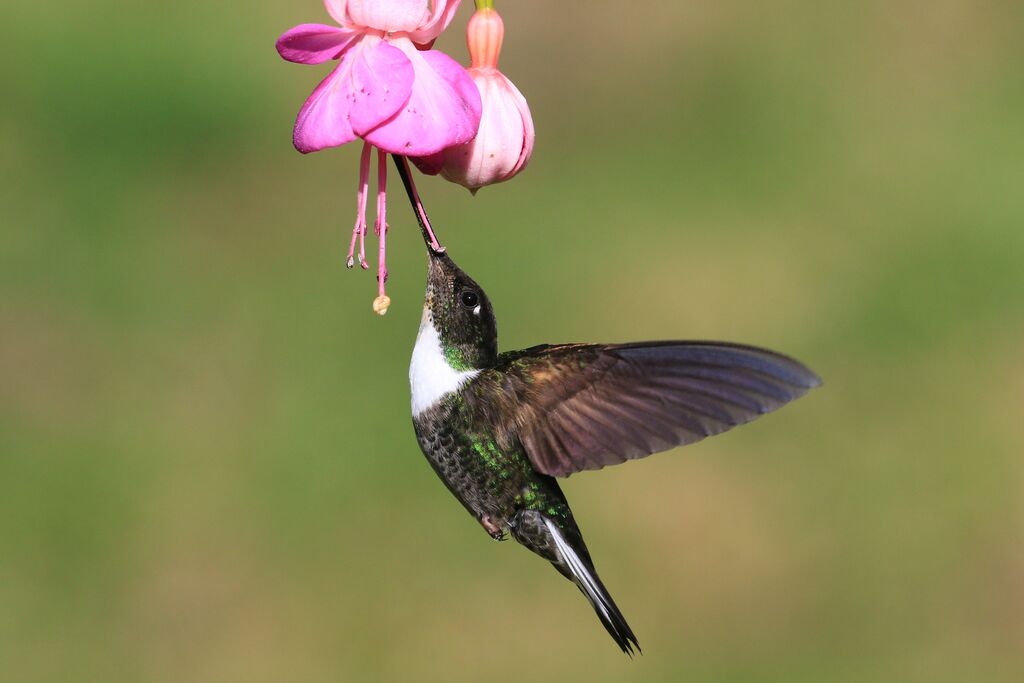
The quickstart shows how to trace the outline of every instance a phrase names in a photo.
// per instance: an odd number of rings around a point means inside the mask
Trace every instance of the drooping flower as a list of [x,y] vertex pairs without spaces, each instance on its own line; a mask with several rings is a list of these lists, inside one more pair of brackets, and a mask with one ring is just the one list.
[[446,148],[436,154],[413,160],[421,170],[429,174],[439,173],[447,180],[463,185],[475,193],[480,187],[508,180],[525,168],[532,154],[535,132],[531,114],[525,98],[512,82],[497,68],[504,35],[504,25],[498,12],[489,6],[475,11],[467,28],[467,40],[472,62],[469,72],[480,91],[483,108],[478,132],[472,140]]
[[[277,41],[277,51],[286,60],[310,65],[340,59],[338,66],[317,87],[299,111],[292,138],[298,151],[308,153],[363,139],[356,218],[346,264],[354,266],[356,239],[360,244],[358,259],[362,268],[368,268],[365,258],[366,208],[372,147],[378,151],[378,192],[375,231],[380,239],[378,270],[378,299],[374,309],[383,315],[387,272],[385,260],[387,153],[404,156],[425,156],[472,139],[478,130],[481,112],[480,93],[465,69],[442,52],[428,48],[451,21],[461,0],[324,0],[328,13],[340,25],[302,24],[287,31]],[[441,248],[432,234],[434,246]]]

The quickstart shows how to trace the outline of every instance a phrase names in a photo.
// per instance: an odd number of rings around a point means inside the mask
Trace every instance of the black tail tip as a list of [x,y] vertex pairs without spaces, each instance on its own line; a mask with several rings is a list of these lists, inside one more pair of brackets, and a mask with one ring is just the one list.
[[642,655],[642,650],[636,637],[620,612],[613,602],[609,599],[605,606],[609,608],[606,616],[601,610],[597,610],[601,622],[611,637],[625,654],[631,658],[637,655]]
[[636,638],[631,631],[628,630],[628,626],[626,626],[627,634],[619,634],[613,633],[609,630],[613,638],[619,646],[624,654],[632,658],[637,655],[642,655],[642,650]]

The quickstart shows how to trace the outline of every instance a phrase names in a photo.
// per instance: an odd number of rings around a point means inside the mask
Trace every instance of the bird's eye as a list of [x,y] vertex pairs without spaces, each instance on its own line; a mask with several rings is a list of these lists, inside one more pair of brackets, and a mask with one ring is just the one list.
[[467,308],[472,309],[476,307],[479,303],[479,298],[477,293],[472,290],[464,290],[460,295],[460,303]]

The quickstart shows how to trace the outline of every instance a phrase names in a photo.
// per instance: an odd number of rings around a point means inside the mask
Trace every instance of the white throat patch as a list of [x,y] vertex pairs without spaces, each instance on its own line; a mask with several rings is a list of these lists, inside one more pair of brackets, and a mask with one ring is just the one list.
[[412,416],[416,417],[433,406],[446,395],[457,390],[468,381],[479,374],[479,370],[457,371],[448,364],[444,356],[438,332],[433,324],[429,311],[425,309],[412,356],[409,373],[412,402]]

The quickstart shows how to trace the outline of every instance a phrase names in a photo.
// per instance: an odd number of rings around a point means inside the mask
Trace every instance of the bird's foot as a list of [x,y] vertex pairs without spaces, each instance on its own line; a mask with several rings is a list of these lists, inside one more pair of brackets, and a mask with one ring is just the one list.
[[497,541],[503,541],[506,537],[506,532],[488,516],[485,516],[480,519],[480,522],[484,528],[492,538]]

